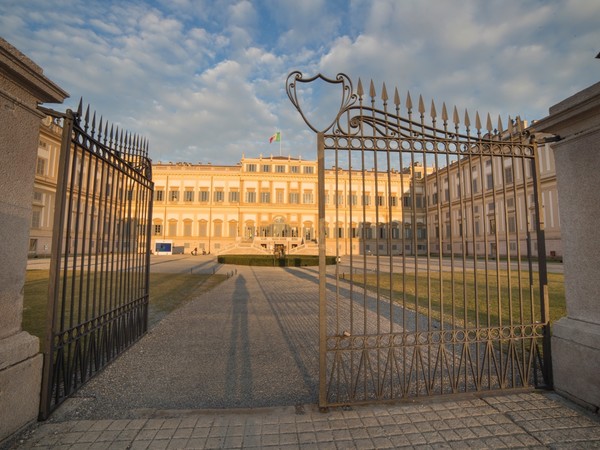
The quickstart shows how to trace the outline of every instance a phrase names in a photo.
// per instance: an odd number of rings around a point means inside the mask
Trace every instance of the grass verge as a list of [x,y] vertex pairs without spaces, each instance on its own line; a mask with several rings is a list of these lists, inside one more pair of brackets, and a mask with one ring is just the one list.
[[[480,327],[530,323],[540,320],[539,284],[535,278],[530,285],[529,274],[524,272],[520,278],[516,273],[507,271],[489,272],[478,271],[477,273],[445,272],[430,274],[420,274],[415,277],[415,273],[393,274],[380,272],[379,274],[353,274],[349,281],[372,292],[379,288],[380,294],[393,299],[397,303],[409,309],[442,321],[460,326]],[[563,274],[548,274],[548,288],[550,308],[550,321],[553,322],[566,315],[566,306]]]
[[[150,273],[149,328],[154,325],[171,312],[194,297],[208,291],[226,279],[226,275],[214,274],[184,274]],[[49,275],[48,270],[28,270],[26,274],[26,278],[24,290],[24,306],[22,326],[24,330],[40,338],[40,343],[43,347],[46,323]]]

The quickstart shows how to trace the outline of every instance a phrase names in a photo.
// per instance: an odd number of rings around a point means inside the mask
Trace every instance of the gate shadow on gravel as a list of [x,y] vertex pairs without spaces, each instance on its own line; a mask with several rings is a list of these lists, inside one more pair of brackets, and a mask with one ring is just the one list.
[[[318,315],[318,289],[307,283],[305,288],[301,290],[295,285],[293,292],[286,292],[285,295],[280,296],[265,288],[259,277],[257,277],[258,283],[267,301],[281,333],[293,357],[297,368],[300,372],[306,390],[311,393],[311,399],[305,399],[309,402],[316,402],[318,397],[318,326],[319,322]],[[296,269],[280,269],[294,276],[299,276]]]

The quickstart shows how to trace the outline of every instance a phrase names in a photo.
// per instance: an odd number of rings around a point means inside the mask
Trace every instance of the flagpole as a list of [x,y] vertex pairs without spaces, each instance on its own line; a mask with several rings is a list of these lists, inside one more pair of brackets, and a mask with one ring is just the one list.
[[280,148],[280,155],[279,155],[281,158],[282,154],[282,135],[280,130],[279,134],[280,140],[279,138]]

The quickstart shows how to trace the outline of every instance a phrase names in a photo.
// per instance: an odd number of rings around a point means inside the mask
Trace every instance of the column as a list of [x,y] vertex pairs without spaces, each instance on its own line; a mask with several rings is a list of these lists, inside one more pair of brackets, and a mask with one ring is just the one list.
[[551,133],[558,140],[552,144],[555,156],[561,227],[564,255],[565,288],[567,316],[554,323],[552,329],[552,349],[554,384],[555,390],[594,410],[600,408],[600,280],[598,264],[600,254],[600,82],[550,108],[549,116],[532,125],[534,132]]
[[41,382],[42,356],[39,352],[39,339],[22,330],[23,290],[27,260],[29,232],[31,220],[34,178],[37,159],[40,121],[44,116],[37,109],[38,103],[61,103],[68,94],[43,76],[43,70],[0,37],[0,193],[0,242],[2,246],[2,264],[0,274],[0,442],[28,423],[36,419],[38,414]]

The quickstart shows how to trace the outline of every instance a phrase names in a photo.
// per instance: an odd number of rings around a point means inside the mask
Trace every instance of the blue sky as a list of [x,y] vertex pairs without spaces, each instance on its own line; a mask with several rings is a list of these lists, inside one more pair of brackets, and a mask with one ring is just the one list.
[[279,145],[267,141],[276,130],[282,130],[281,154],[315,158],[315,139],[284,93],[286,76],[295,69],[309,76],[319,73],[332,77],[343,71],[353,80],[374,81],[378,89],[384,81],[390,91],[397,87],[403,99],[409,90],[413,99],[422,94],[428,106],[432,100],[471,113],[505,117],[518,115],[529,121],[545,117],[550,106],[600,80],[600,12],[599,0],[273,0],[251,1],[165,0],[145,1],[123,0],[0,0],[0,35],[42,67],[46,75],[71,95],[64,105],[50,105],[56,109],[75,108],[80,96],[109,121],[148,138],[152,160],[236,164],[242,156],[279,154]]

